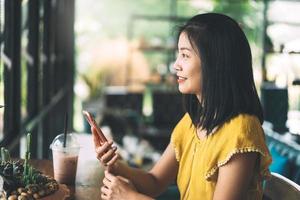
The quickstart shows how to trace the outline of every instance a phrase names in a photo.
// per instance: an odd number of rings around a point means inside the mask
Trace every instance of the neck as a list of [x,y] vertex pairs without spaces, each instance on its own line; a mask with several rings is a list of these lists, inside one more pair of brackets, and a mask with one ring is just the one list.
[[200,94],[196,94],[196,96],[199,102],[201,103],[201,95]]

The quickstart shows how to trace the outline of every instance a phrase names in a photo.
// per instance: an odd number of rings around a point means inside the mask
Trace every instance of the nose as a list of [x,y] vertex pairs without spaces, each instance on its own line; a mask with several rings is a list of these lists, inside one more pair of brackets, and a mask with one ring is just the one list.
[[182,68],[180,63],[178,59],[179,58],[177,58],[174,63],[173,66],[174,70],[177,71],[182,71]]

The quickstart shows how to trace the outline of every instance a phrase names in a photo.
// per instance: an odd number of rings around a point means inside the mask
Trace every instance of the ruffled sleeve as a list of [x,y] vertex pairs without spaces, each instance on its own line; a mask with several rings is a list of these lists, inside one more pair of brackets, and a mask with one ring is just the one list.
[[256,152],[260,155],[258,171],[259,169],[259,178],[263,179],[270,176],[268,168],[272,161],[271,157],[265,142],[265,138],[263,130],[259,121],[255,116],[248,115],[242,114],[244,115],[239,115],[223,125],[220,129],[219,133],[214,134],[209,137],[212,143],[211,145],[215,147],[211,151],[209,155],[213,155],[206,159],[208,160],[206,167],[207,167],[205,177],[208,181],[212,180],[216,180],[218,172],[219,167],[226,165],[235,154],[239,154],[251,152]]
[[183,145],[185,137],[185,130],[187,126],[187,125],[191,125],[191,121],[189,115],[186,113],[183,117],[178,123],[172,133],[171,138],[171,145],[173,146],[175,153],[176,159],[179,163],[183,150],[184,146]]

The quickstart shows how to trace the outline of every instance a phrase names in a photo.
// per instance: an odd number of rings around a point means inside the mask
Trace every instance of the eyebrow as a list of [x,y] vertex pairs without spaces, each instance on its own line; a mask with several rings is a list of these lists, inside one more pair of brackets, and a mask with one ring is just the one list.
[[182,47],[178,50],[185,50],[192,51],[190,48],[186,47]]

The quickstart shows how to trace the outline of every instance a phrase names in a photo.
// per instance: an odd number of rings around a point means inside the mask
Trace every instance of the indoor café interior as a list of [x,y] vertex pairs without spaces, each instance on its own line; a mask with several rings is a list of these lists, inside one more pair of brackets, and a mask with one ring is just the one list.
[[[300,0],[0,0],[0,199],[42,199],[49,200],[72,199],[82,200],[107,199],[119,199],[117,189],[126,191],[122,199],[192,200],[205,199],[238,199],[295,200],[300,198]],[[233,167],[238,165],[242,167],[233,174]]]

